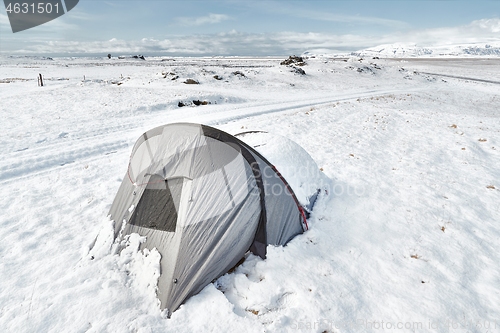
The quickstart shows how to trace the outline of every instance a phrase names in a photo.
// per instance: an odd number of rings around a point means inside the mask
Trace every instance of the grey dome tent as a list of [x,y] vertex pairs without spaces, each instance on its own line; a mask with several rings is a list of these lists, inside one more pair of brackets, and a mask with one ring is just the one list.
[[214,279],[224,274],[238,263],[248,251],[265,258],[267,245],[284,245],[294,237],[307,229],[306,214],[311,209],[318,187],[301,204],[287,182],[272,164],[254,148],[236,137],[217,129],[204,125],[184,123],[176,123],[158,127],[148,131],[140,137],[133,148],[127,171],[110,209],[110,217],[114,222],[114,239],[135,233],[147,238],[140,248],[157,249],[161,256],[157,295],[161,303],[160,308],[170,314],[191,296],[199,292]]

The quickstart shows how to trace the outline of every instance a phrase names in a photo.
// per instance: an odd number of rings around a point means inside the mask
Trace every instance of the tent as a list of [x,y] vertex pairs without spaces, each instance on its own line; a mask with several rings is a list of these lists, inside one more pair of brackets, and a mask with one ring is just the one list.
[[[306,217],[311,209],[319,188],[314,186],[306,190],[298,188],[302,196],[300,201],[284,177],[258,150],[242,140],[247,139],[262,141],[266,134],[261,132],[245,133],[235,136],[205,125],[184,123],[176,123],[162,126],[149,130],[140,137],[133,148],[127,171],[110,209],[110,217],[114,222],[114,237],[120,239],[129,234],[136,233],[147,238],[140,248],[157,249],[161,256],[157,295],[163,308],[169,315],[191,296],[197,293],[213,280],[224,274],[238,263],[248,251],[265,258],[267,245],[284,245],[294,237],[307,229]],[[298,154],[306,159],[313,160],[302,150]]]

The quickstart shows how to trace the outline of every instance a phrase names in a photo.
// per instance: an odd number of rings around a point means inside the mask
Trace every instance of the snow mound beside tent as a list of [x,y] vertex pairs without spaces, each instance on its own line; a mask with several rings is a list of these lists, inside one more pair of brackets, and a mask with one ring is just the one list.
[[252,147],[269,160],[286,180],[292,189],[300,204],[311,209],[314,204],[315,197],[319,190],[329,190],[332,181],[322,172],[316,163],[308,153],[297,143],[285,137],[279,135],[261,131],[250,131],[234,135]]

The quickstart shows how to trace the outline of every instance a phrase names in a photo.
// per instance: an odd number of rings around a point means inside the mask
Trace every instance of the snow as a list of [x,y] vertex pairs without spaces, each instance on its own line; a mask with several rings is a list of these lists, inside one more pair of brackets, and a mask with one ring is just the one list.
[[381,45],[358,51],[352,54],[366,57],[375,56],[388,58],[427,57],[461,57],[459,58],[470,57],[475,59],[479,58],[496,57],[500,55],[500,44],[496,38],[494,42],[488,43],[451,44],[443,46],[444,45],[432,46],[424,46],[413,43],[398,43]]
[[[248,144],[255,149],[267,159],[279,172],[287,182],[292,189],[297,199],[304,207],[308,207],[314,204],[310,199],[316,195],[319,191],[324,190],[328,191],[333,187],[329,179],[320,169],[308,153],[301,147],[293,141],[282,136],[265,132],[245,132],[241,133],[233,133],[241,140]],[[272,194],[272,189],[269,190]]]
[[[302,76],[276,58],[157,58],[135,59],[0,57],[0,112],[2,117],[0,179],[3,195],[0,204],[0,327],[7,332],[349,332],[495,332],[500,330],[500,264],[497,257],[500,252],[500,85],[479,80],[499,81],[499,58],[411,59],[337,59],[321,56],[309,57]],[[158,251],[137,251],[142,238],[132,235],[122,244],[112,244],[112,223],[106,216],[122,179],[134,141],[145,131],[162,124],[182,121],[202,123],[233,133],[256,130],[286,137],[303,147],[330,181],[329,195],[321,194],[309,221],[310,229],[283,247],[269,247],[266,261],[252,255],[232,273],[226,274],[185,303],[168,320],[160,310],[154,287],[160,271]],[[207,105],[178,107],[178,102],[207,101]],[[43,74],[45,87],[37,87],[37,74]],[[201,84],[183,84],[189,77]]]

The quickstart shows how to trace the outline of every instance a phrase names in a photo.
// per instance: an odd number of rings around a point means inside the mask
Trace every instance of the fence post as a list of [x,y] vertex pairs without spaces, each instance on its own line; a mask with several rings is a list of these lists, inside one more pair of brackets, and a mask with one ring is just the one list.
[[43,88],[43,81],[42,74],[39,74],[38,81],[39,86],[42,86]]

